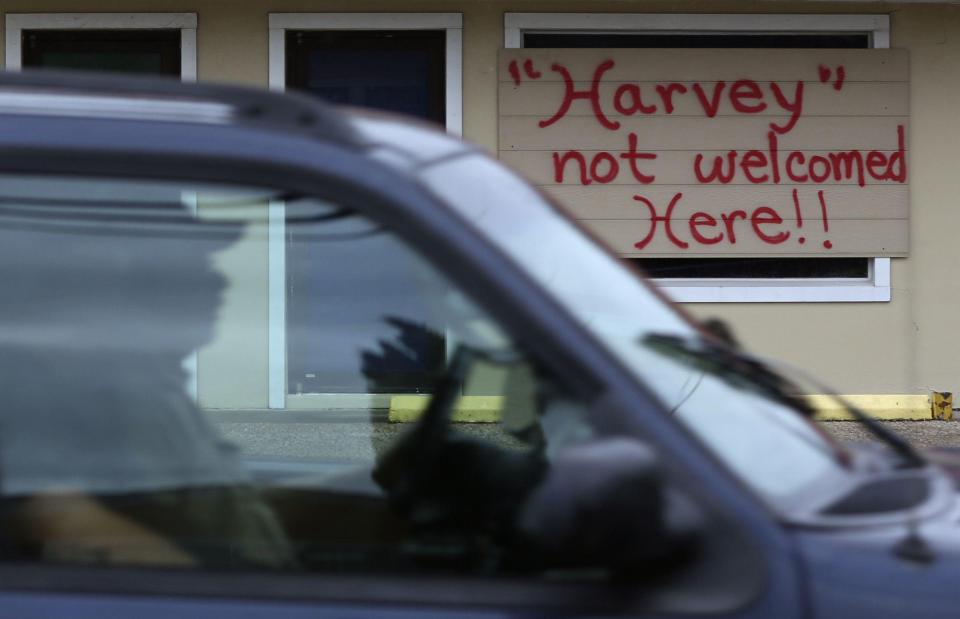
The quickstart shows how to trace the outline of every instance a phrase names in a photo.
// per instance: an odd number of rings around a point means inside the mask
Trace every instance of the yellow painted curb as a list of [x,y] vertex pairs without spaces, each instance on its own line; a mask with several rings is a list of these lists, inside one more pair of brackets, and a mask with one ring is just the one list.
[[[929,420],[934,419],[930,395],[901,394],[883,395],[860,394],[840,396],[845,400],[849,402],[874,418],[884,420]],[[817,418],[821,420],[847,420],[851,418],[843,409],[840,403],[829,395],[807,395],[807,400],[817,413]]]
[[[952,399],[948,393],[935,392],[930,395],[902,394],[881,395],[869,394],[854,394],[841,397],[876,419],[887,420],[911,420],[952,419]],[[500,421],[504,398],[500,396],[461,396],[453,417],[455,422],[492,423]],[[417,420],[427,405],[431,396],[426,395],[399,395],[391,397],[388,418],[390,422],[409,422]],[[828,421],[852,419],[843,409],[841,404],[832,396],[816,394],[805,396],[809,404],[816,412],[817,419]]]
[[[485,423],[494,423],[500,420],[504,396],[461,396],[453,416],[453,421],[460,422]],[[406,422],[415,421],[422,413],[430,399],[431,395],[400,395],[391,397],[388,418],[389,422]]]
[[932,417],[935,419],[948,421],[953,419],[953,394],[950,392],[938,392],[934,391],[931,395],[932,401]]

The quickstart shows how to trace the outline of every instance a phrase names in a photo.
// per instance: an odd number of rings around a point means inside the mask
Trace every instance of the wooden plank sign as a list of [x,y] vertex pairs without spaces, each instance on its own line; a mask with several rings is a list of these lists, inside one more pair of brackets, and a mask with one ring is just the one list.
[[499,61],[499,157],[569,206],[577,217],[625,256],[906,256],[909,248],[909,169],[908,165],[909,59],[906,50],[594,49],[503,49]]

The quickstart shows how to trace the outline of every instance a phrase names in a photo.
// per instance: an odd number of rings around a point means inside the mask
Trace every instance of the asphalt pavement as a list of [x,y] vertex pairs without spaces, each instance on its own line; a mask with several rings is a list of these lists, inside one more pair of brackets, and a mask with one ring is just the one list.
[[[409,424],[391,424],[385,420],[353,415],[349,416],[325,415],[320,413],[290,414],[278,417],[273,413],[247,415],[226,413],[212,419],[227,439],[239,445],[248,456],[292,458],[320,458],[344,461],[372,461],[407,428]],[[920,448],[943,447],[960,447],[960,421],[929,421],[881,422]],[[864,442],[874,440],[871,434],[861,424],[851,421],[822,422],[823,427],[832,435],[842,442]],[[509,438],[499,428],[497,424],[464,424],[460,430],[497,442],[507,442]]]
[[[317,459],[346,462],[373,461],[393,443],[399,435],[410,428],[412,424],[390,423],[383,419],[372,419],[364,415],[326,415],[322,413],[289,413],[280,418],[276,412],[262,414],[221,414],[211,419],[225,438],[238,446],[246,456],[273,458]],[[459,431],[509,447],[518,445],[514,439],[503,432],[499,424],[473,423],[457,425]]]
[[[882,422],[883,425],[899,434],[916,446],[922,448],[945,447],[960,447],[960,421],[943,421],[925,420],[923,421],[894,421]],[[821,423],[829,433],[839,440],[846,442],[863,442],[873,440],[872,435],[860,423],[849,421],[833,421]]]

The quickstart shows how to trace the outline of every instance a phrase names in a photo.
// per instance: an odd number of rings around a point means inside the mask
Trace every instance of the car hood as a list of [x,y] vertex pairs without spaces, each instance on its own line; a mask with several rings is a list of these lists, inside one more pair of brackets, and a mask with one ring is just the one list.
[[960,489],[960,447],[939,447],[926,450],[923,453],[927,460],[938,466],[948,474],[954,482],[959,491]]
[[895,521],[820,528],[797,528],[792,531],[808,578],[807,585],[814,617],[869,617],[877,619],[912,616],[934,619],[956,617],[960,603],[960,590],[956,586],[956,575],[960,569],[960,448],[940,448],[923,452],[929,461],[953,482],[952,491],[943,474],[931,469],[932,475],[939,478],[940,494],[936,510],[918,509]]

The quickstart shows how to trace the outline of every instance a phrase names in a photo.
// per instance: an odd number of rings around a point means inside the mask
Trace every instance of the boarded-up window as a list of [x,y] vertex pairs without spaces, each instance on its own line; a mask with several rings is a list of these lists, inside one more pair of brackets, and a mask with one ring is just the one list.
[[[905,53],[891,50],[835,51],[659,50],[527,50],[507,50],[501,63],[501,156],[574,208],[576,214],[626,256],[659,256],[643,265],[662,276],[753,277],[866,276],[866,256],[904,255],[907,250],[907,165],[906,156],[907,78]],[[613,35],[526,34],[525,45],[570,45],[570,36],[595,43],[639,47],[673,41],[676,45],[694,46],[688,35]],[[822,35],[782,36],[785,44],[813,49],[824,43]],[[723,35],[738,47],[763,47],[770,37]],[[865,35],[844,35],[835,47],[857,47],[867,44]],[[668,235],[666,211],[675,198]],[[698,43],[716,44],[714,35]],[[767,256],[803,256],[792,260]],[[604,41],[609,35],[625,41]]]

